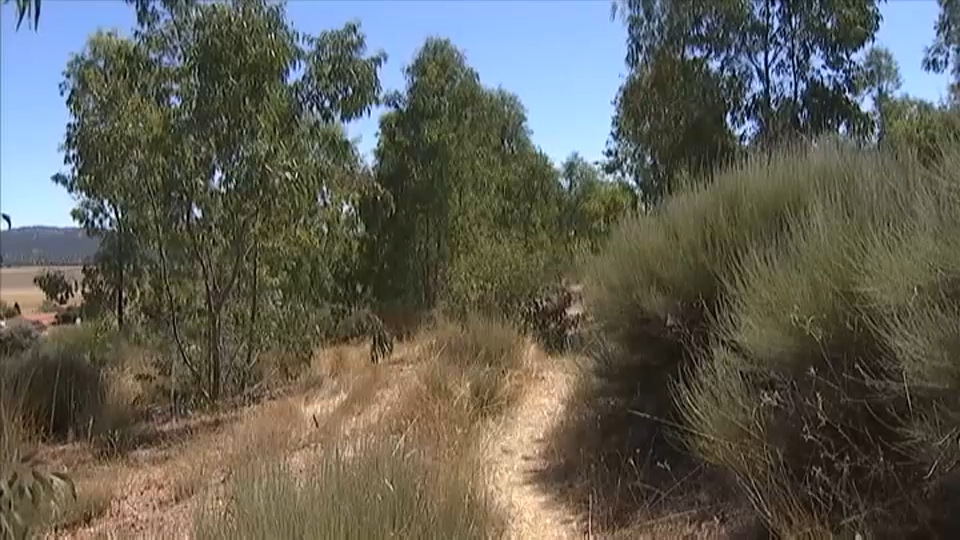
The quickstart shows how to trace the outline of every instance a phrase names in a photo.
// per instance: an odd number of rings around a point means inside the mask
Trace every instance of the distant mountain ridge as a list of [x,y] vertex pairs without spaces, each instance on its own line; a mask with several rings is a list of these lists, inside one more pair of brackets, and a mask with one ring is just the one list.
[[83,264],[92,260],[99,246],[99,240],[86,235],[82,229],[75,227],[27,226],[0,231],[0,260],[3,266],[57,265],[62,266]]

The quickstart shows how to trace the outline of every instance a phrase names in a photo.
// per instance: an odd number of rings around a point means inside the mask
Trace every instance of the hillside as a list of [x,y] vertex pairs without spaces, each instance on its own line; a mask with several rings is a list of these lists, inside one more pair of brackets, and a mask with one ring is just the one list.
[[[960,47],[960,12],[945,0],[923,67],[951,71],[950,98],[936,104],[902,93],[896,57],[881,46],[879,1],[614,2],[627,47],[561,49],[590,25],[587,11],[549,20],[569,2],[516,13],[542,24],[502,31],[511,2],[493,2],[461,16],[474,36],[444,37],[443,17],[430,17],[429,30],[401,11],[361,28],[360,17],[323,29],[334,14],[304,18],[309,7],[245,0],[228,2],[135,2],[130,31],[90,32],[59,72],[66,117],[55,184],[68,192],[77,224],[104,224],[93,240],[76,229],[24,228],[1,237],[10,267],[0,271],[0,527],[2,538],[168,538],[200,540],[349,539],[565,540],[574,539],[960,539],[960,171]],[[608,136],[590,135],[591,106],[613,106]],[[404,30],[416,48],[376,49]],[[372,150],[352,128],[367,121],[377,129]],[[487,48],[476,40],[486,19],[499,34]],[[608,84],[603,96],[579,84],[602,79],[605,64]],[[47,169],[51,160],[28,154],[25,159]]]
[[0,232],[0,258],[4,266],[55,265],[72,265],[81,264],[94,256],[98,246],[98,240],[87,236],[79,227],[59,227],[33,226],[17,228]]

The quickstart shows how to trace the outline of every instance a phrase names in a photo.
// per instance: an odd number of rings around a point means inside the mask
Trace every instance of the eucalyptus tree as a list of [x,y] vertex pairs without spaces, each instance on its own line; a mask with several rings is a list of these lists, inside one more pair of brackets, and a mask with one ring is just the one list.
[[504,90],[485,88],[462,52],[447,39],[429,38],[404,70],[406,88],[387,97],[388,110],[380,119],[380,137],[375,152],[377,182],[384,191],[366,205],[364,220],[369,235],[366,243],[367,259],[381,262],[371,279],[375,298],[413,312],[432,309],[442,304],[459,308],[508,303],[508,286],[522,287],[521,281],[540,279],[535,267],[545,267],[554,243],[559,196],[558,177],[548,158],[531,143],[525,110],[517,97]]
[[937,0],[940,10],[934,29],[935,33],[933,42],[926,48],[922,65],[925,70],[937,73],[949,72],[951,79],[951,93],[955,95],[960,79],[960,0]]
[[71,117],[64,146],[68,171],[55,179],[80,200],[75,215],[88,228],[117,232],[118,238],[135,237],[151,310],[174,340],[181,361],[194,376],[204,397],[217,400],[229,377],[242,378],[257,360],[256,313],[268,302],[278,303],[277,280],[286,272],[291,246],[312,246],[329,232],[328,225],[341,213],[345,174],[356,167],[356,152],[341,125],[368,113],[380,98],[379,70],[385,59],[384,53],[367,54],[364,36],[355,22],[314,36],[297,33],[286,18],[284,5],[260,0],[236,0],[227,4],[169,0],[138,7],[138,25],[131,38],[99,33],[69,63],[63,87]]
[[598,166],[588,162],[579,153],[573,153],[560,165],[560,179],[563,190],[563,196],[560,215],[562,232],[567,238],[567,243],[572,251],[586,250],[592,252],[597,252],[616,223],[623,217],[638,207],[637,192],[624,182],[613,179],[604,178]]
[[16,16],[16,29],[20,28],[25,20],[28,24],[34,28],[38,28],[40,16],[42,0],[3,0],[3,5],[13,4]]
[[862,82],[862,90],[869,95],[873,102],[877,139],[882,142],[888,128],[886,120],[889,115],[887,110],[895,97],[895,93],[900,90],[902,83],[899,66],[891,51],[882,47],[873,47],[867,51],[864,60]]
[[[693,0],[618,0],[613,6],[627,29],[626,62],[631,71],[619,94],[610,151],[612,158],[610,168],[653,185],[647,190],[656,198],[666,191],[662,185],[682,169],[709,169],[728,158],[731,133],[747,144],[769,148],[794,139],[838,131],[857,137],[869,134],[872,121],[859,105],[858,84],[862,70],[860,53],[874,39],[881,19],[877,0],[817,0],[809,3],[780,0],[720,0],[712,3]],[[696,155],[692,164],[685,161]]]

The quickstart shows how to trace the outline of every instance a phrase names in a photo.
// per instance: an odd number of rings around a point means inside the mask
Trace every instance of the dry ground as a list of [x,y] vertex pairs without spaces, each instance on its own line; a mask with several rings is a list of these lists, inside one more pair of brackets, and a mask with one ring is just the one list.
[[79,281],[82,277],[81,266],[50,267],[30,266],[28,267],[6,267],[0,268],[0,299],[11,305],[16,302],[20,304],[23,313],[27,314],[37,312],[44,298],[43,294],[33,283],[34,277],[46,270],[59,270],[64,272],[68,279]]
[[[371,405],[384,402],[376,398],[402,382],[405,365],[405,350],[401,347],[390,365],[369,366],[365,347],[344,347],[321,355],[315,362],[315,381],[306,376],[302,383],[310,388],[241,410],[172,421],[156,426],[152,442],[115,461],[101,463],[82,443],[45,449],[47,461],[72,471],[77,480],[80,498],[92,493],[99,503],[90,503],[92,517],[83,516],[50,535],[54,538],[90,539],[97,538],[187,538],[198,505],[217,498],[229,476],[245,463],[275,459],[307,461],[312,451],[330,437],[341,437],[362,426],[377,410]],[[390,371],[395,375],[385,379],[382,372]]]
[[[367,361],[367,347],[353,346],[339,347],[320,353],[296,389],[278,398],[237,411],[167,422],[153,427],[155,433],[150,442],[121,458],[105,461],[94,456],[86,445],[78,444],[44,448],[45,460],[73,473],[83,504],[69,511],[63,527],[47,535],[54,538],[187,538],[198,505],[221,500],[226,481],[244,462],[281,459],[300,471],[330,440],[348,441],[386,421],[423,385],[424,343],[400,343],[389,363],[374,366]],[[536,480],[536,472],[545,465],[545,436],[563,415],[579,374],[565,359],[551,358],[530,344],[525,353],[521,392],[515,405],[502,417],[489,423],[482,438],[482,454],[490,469],[489,489],[508,517],[508,539],[558,539],[595,538],[586,519],[564,506]],[[668,531],[657,526],[657,534],[650,535],[637,528],[627,538],[701,538],[694,528],[682,527]]]
[[494,470],[493,486],[502,503],[508,510],[510,517],[510,538],[533,540],[547,538],[561,540],[570,540],[584,536],[584,527],[580,518],[567,511],[535,482],[536,473],[544,466],[544,437],[555,425],[566,405],[574,384],[574,372],[560,363],[543,357],[537,348],[531,346],[527,352],[527,359],[535,373],[534,378],[522,396],[519,403],[497,434],[491,453]]

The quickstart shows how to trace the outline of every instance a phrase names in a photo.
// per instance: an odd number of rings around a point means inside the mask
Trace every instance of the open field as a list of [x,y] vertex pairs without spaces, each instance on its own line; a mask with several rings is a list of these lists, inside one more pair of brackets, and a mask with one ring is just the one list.
[[40,305],[44,298],[42,293],[33,283],[33,278],[44,271],[50,269],[60,270],[71,280],[80,280],[82,276],[80,266],[51,267],[41,266],[28,266],[26,267],[8,267],[0,268],[0,299],[8,304],[19,303],[24,313],[33,313],[39,310]]

